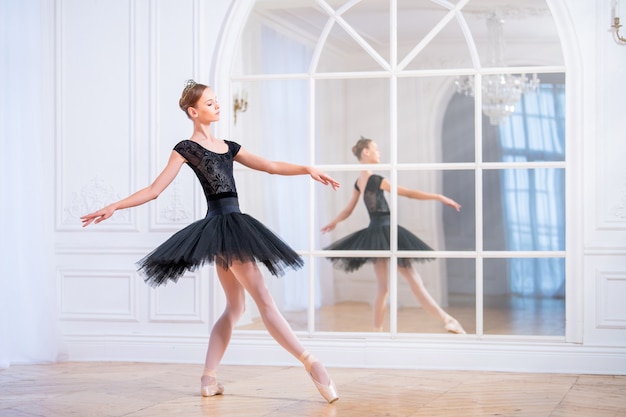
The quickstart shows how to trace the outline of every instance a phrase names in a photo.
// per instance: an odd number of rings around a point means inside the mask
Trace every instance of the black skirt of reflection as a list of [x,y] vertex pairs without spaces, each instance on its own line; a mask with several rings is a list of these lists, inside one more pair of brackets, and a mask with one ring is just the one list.
[[[378,251],[386,251],[390,250],[390,217],[387,213],[382,215],[375,215],[371,217],[368,227],[352,233],[340,239],[324,248],[325,250]],[[397,230],[398,250],[407,251],[432,251],[433,249],[418,237],[402,226],[398,225]],[[352,272],[358,270],[367,262],[373,262],[380,258],[374,257],[361,256],[357,257],[328,257],[335,267],[346,272]],[[422,262],[431,261],[435,258],[398,258],[398,265],[402,267],[409,267],[412,262]]]
[[227,269],[234,261],[263,263],[272,275],[281,276],[287,267],[298,269],[304,265],[302,258],[284,241],[253,217],[240,212],[237,197],[229,197],[209,202],[209,209],[205,218],[189,225],[177,232],[137,263],[140,272],[145,282],[154,287],[172,281],[176,282],[187,271],[193,271],[204,264],[217,262]]

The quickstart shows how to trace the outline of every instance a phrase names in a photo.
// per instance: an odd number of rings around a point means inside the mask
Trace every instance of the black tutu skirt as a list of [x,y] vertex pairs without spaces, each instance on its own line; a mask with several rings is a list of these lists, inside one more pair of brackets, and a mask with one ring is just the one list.
[[297,269],[304,265],[302,258],[285,242],[256,219],[246,214],[240,213],[237,207],[235,212],[220,214],[208,213],[206,218],[195,222],[177,232],[137,263],[145,282],[154,287],[172,281],[176,282],[187,271],[193,271],[204,264],[216,262],[227,269],[234,261],[263,263],[272,275],[278,276],[283,275],[286,267]]
[[[357,231],[346,236],[327,246],[324,250],[332,250],[373,251],[390,250],[390,220],[389,215],[373,216],[368,227]],[[398,225],[397,230],[398,250],[415,251],[432,251],[432,248],[418,237],[402,226]],[[357,270],[363,266],[366,262],[373,262],[381,258],[361,256],[359,257],[328,257],[335,267],[346,272],[352,272]],[[422,262],[431,261],[435,258],[398,258],[398,265],[402,267],[409,267],[412,262]]]

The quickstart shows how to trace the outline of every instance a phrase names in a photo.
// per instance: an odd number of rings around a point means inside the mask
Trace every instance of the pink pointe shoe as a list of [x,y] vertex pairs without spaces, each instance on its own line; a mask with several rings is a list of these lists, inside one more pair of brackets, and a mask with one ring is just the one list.
[[445,325],[444,327],[447,332],[458,334],[466,334],[466,332],[461,325],[456,319],[451,316],[447,316],[445,320]]
[[311,379],[322,396],[328,403],[333,403],[339,399],[336,388],[332,380],[331,379],[327,386],[322,384],[315,379],[311,373],[311,369],[314,363],[319,362],[319,360],[314,356],[307,351],[304,351],[298,359],[302,362]]
[[216,372],[217,371],[205,368],[202,374],[202,377],[208,376],[214,378],[214,383],[209,385],[201,385],[201,395],[204,397],[209,397],[223,394],[224,390],[224,386],[220,383],[217,383]]

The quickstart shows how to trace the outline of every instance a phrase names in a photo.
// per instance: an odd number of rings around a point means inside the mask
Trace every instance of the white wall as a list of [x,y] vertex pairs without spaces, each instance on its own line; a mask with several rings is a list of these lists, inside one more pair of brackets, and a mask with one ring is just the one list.
[[[155,0],[140,2],[129,0],[56,0],[56,38],[49,41],[55,52],[57,111],[55,143],[57,152],[56,165],[50,175],[55,177],[55,244],[61,326],[72,360],[128,360],[202,362],[212,316],[219,308],[209,269],[185,276],[179,284],[151,291],[136,275],[134,262],[189,220],[205,214],[199,192],[187,173],[157,201],[131,211],[121,212],[108,222],[82,230],[77,216],[148,184],[165,162],[173,145],[189,134],[190,125],[177,107],[178,95],[187,77],[217,84],[212,68],[222,26],[231,2],[218,0]],[[321,335],[304,341],[331,365],[589,372],[626,374],[626,202],[626,170],[623,163],[625,122],[621,97],[626,86],[626,46],[614,44],[609,32],[610,1],[552,0],[551,5],[563,37],[568,69],[568,106],[569,191],[574,197],[568,209],[570,269],[568,273],[568,341],[500,338],[480,340],[417,336],[390,340],[383,337],[358,335],[340,338]],[[295,363],[291,358],[263,334],[236,335],[224,361],[228,363]],[[229,105],[223,105],[223,119],[228,120]]]
[[[204,216],[205,209],[202,195],[190,170],[184,169],[174,183],[154,202],[135,209],[118,212],[107,222],[82,230],[78,217],[148,185],[164,165],[174,145],[191,134],[191,125],[177,104],[185,79],[192,78],[208,84],[211,80],[211,59],[228,3],[220,1],[178,0],[145,1],[119,0],[107,1],[57,0],[54,19],[56,23],[57,119],[56,147],[58,156],[54,175],[56,179],[56,244],[57,276],[61,325],[70,350],[70,358],[107,357],[117,343],[145,344],[152,343],[176,351],[174,361],[202,361],[204,346],[189,356],[171,340],[189,337],[206,344],[215,300],[209,268],[187,274],[176,284],[153,290],[138,277],[134,263],[184,224]],[[163,356],[150,357],[150,349],[132,349],[125,354],[122,348],[117,353],[128,359],[137,355],[147,360],[163,360]]]
[[626,120],[620,106],[626,86],[626,45],[616,45],[607,29],[612,24],[609,1],[599,3],[579,1],[577,5],[572,5],[572,12],[580,46],[583,71],[584,94],[581,145],[583,151],[579,178],[583,188],[581,203],[584,207],[584,217],[581,221],[580,237],[584,243],[583,256],[584,298],[579,306],[582,313],[584,345],[593,346],[626,346],[626,305],[623,300],[626,295],[626,168],[623,163],[626,152]]

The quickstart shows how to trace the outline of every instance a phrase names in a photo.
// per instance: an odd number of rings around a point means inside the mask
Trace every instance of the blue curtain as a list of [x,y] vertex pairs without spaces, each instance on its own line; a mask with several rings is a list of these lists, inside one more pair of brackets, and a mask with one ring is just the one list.
[[[510,169],[501,171],[502,204],[504,221],[506,249],[514,251],[563,251],[565,246],[565,171],[561,168],[542,168],[538,169]],[[565,161],[565,119],[564,114],[565,86],[563,81],[543,80],[537,91],[525,94],[510,119],[499,126],[502,162]],[[513,294],[540,297],[563,297],[565,288],[565,263],[563,258],[534,258],[530,259],[509,259],[508,264],[509,287]]]

